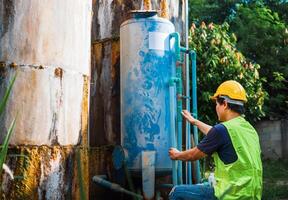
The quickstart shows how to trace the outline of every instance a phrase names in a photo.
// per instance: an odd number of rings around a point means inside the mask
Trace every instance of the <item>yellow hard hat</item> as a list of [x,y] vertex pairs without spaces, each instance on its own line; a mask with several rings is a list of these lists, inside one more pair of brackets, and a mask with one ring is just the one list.
[[236,81],[232,80],[228,80],[228,81],[223,82],[217,89],[215,94],[210,98],[214,100],[219,96],[228,96],[230,99],[243,101],[246,102],[247,102],[246,94],[245,90],[242,86],[241,84]]

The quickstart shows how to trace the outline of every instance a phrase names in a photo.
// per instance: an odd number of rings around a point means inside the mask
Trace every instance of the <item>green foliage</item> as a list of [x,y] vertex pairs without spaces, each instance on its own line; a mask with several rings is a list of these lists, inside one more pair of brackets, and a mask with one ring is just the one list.
[[209,24],[207,27],[203,21],[201,26],[197,28],[194,24],[191,27],[189,43],[190,47],[197,52],[197,77],[199,96],[198,100],[199,114],[199,118],[213,125],[216,122],[217,118],[215,110],[215,103],[211,102],[210,98],[215,92],[218,86],[223,82],[227,80],[235,80],[241,83],[246,90],[247,94],[248,102],[246,106],[246,118],[250,121],[258,121],[264,114],[262,107],[266,93],[262,90],[262,83],[258,73],[259,65],[248,62],[242,54],[235,48],[237,37],[233,34],[228,34],[229,26],[226,22],[222,25],[217,25]]
[[[15,126],[16,117],[15,117],[10,126],[8,130],[3,143],[1,147],[0,156],[0,174],[2,174],[3,164],[5,162],[8,149],[9,142],[13,131]],[[16,79],[16,75],[15,75],[9,85],[8,88],[5,93],[3,98],[0,103],[0,114],[1,116],[7,103],[13,86]]]
[[284,0],[266,0],[266,4],[272,11],[277,12],[281,20],[283,20],[287,25],[288,21],[288,1]]
[[198,24],[198,23],[203,21],[206,23],[210,23],[212,22],[218,24],[222,24],[228,16],[232,14],[236,4],[241,2],[241,0],[189,0],[189,21]]
[[239,6],[235,17],[231,23],[231,29],[238,36],[237,48],[252,62],[257,62],[262,67],[259,71],[261,77],[265,77],[264,88],[269,93],[269,97],[264,105],[264,110],[270,118],[284,118],[288,117],[288,60],[288,32],[287,25],[279,19],[278,13],[273,12],[268,8],[263,5],[250,3],[250,4]]

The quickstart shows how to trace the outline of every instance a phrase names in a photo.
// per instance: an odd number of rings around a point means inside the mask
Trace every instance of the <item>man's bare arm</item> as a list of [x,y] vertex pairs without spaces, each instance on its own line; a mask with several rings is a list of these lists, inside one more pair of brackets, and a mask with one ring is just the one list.
[[201,151],[196,147],[193,148],[185,151],[180,151],[175,148],[170,148],[169,153],[170,158],[173,160],[191,161],[199,160],[200,159],[208,155]]

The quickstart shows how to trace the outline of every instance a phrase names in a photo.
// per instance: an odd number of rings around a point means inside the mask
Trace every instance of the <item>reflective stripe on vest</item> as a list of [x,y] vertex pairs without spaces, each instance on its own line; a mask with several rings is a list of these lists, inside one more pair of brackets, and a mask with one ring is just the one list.
[[219,199],[232,200],[237,199],[246,200],[256,200],[261,199],[262,187],[262,164],[260,154],[261,152],[259,142],[259,138],[257,133],[253,127],[242,117],[237,117],[233,119],[223,123],[223,124],[227,129],[231,139],[234,148],[237,154],[238,158],[236,161],[230,164],[224,164],[219,157],[217,152],[213,154],[215,165],[215,175],[216,181],[215,192],[215,196]]

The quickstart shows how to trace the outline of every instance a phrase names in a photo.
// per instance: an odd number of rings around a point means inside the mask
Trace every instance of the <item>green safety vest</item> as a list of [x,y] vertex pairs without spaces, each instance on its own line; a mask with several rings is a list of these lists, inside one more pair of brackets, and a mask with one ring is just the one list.
[[236,161],[230,164],[224,164],[219,157],[217,152],[213,154],[215,165],[215,174],[216,184],[214,187],[215,192],[215,196],[219,199],[232,200],[237,199],[246,200],[260,200],[262,191],[262,164],[260,154],[261,152],[259,142],[259,138],[257,133],[253,127],[244,118],[239,116],[233,119],[223,123],[223,124],[227,129],[231,139],[234,148],[237,154],[238,158]]

